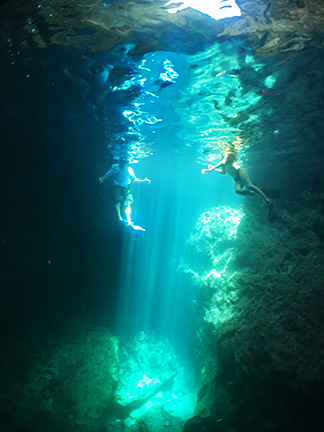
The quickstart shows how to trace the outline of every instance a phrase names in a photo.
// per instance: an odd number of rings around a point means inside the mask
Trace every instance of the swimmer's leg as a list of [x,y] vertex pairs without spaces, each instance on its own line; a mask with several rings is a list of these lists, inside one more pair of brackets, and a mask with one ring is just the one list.
[[254,195],[254,193],[248,190],[243,190],[241,189],[245,186],[239,181],[235,183],[235,193],[236,193],[243,196],[249,196]]
[[120,202],[116,203],[115,202],[115,206],[118,218],[120,221],[122,220],[120,206]]
[[256,186],[251,183],[251,184],[246,186],[248,190],[255,194],[259,196],[265,201],[268,206],[270,205],[271,201],[263,192],[263,191]]
[[250,179],[249,175],[246,169],[242,168],[241,168],[239,173],[241,182],[248,190],[251,194],[255,194],[262,198],[266,203],[269,207],[271,200],[265,195],[263,191],[253,184],[252,183]]
[[124,203],[123,203],[125,215],[126,215],[126,219],[127,223],[131,224],[132,223],[131,218],[131,205],[133,202],[134,200],[128,188],[124,198]]
[[126,219],[128,223],[131,223],[131,206],[129,205],[125,207],[125,209]]

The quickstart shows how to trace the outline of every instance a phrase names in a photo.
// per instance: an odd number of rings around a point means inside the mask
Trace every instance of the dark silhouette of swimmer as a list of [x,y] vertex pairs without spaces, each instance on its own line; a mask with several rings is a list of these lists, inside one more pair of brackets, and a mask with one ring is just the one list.
[[[228,152],[225,156],[221,162],[214,166],[209,164],[208,169],[203,169],[202,172],[203,173],[214,171],[220,172],[223,175],[228,174],[234,179],[235,183],[235,192],[240,195],[244,195],[247,196],[252,195],[256,195],[263,199],[267,205],[269,210],[269,221],[272,222],[276,217],[274,213],[273,205],[271,201],[265,193],[251,182],[248,172],[246,169],[237,164],[237,157],[236,153],[232,152]],[[242,189],[245,187],[247,189]]]

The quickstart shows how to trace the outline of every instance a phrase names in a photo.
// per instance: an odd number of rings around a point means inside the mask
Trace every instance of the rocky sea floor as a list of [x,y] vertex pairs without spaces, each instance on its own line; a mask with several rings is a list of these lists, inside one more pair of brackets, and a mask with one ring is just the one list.
[[5,431],[25,430],[42,431],[73,431],[77,430],[98,431],[161,431],[165,429],[182,432],[185,421],[193,415],[197,389],[193,371],[180,365],[173,349],[167,340],[158,339],[154,334],[140,333],[134,338],[122,342],[104,326],[79,320],[57,324],[55,328],[39,330],[31,330],[11,340],[2,356],[0,405],[1,413],[1,424]]

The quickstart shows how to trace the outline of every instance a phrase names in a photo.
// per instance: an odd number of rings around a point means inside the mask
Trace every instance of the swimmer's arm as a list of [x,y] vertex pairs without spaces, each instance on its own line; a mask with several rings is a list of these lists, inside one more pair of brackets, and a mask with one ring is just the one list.
[[207,172],[215,171],[219,172],[224,175],[225,173],[225,165],[222,161],[215,166],[212,165],[208,165],[208,169],[203,169],[202,172],[203,174]]
[[110,177],[109,172],[105,174],[99,178],[99,182],[102,183],[108,179]]
[[140,179],[136,178],[135,181],[144,182],[149,182],[150,184],[151,180],[146,177],[144,179]]
[[147,177],[143,179],[141,179],[137,178],[132,168],[130,166],[128,169],[129,174],[133,177],[134,181],[139,182],[151,182]]
[[108,179],[116,170],[115,171],[115,166],[113,165],[104,175],[99,178],[99,182],[102,183]]
[[225,168],[225,163],[223,159],[222,161],[217,164],[213,169],[214,170],[218,172],[219,172],[224,175],[226,173]]

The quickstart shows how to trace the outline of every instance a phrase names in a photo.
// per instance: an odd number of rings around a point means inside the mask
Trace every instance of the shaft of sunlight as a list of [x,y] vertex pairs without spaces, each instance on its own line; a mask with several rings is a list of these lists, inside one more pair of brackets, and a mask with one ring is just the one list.
[[[184,333],[189,330],[188,321],[192,312],[192,300],[195,288],[189,277],[181,273],[178,269],[186,254],[186,240],[198,213],[196,208],[199,189],[197,178],[193,178],[189,171],[190,167],[185,164],[178,166],[176,161],[161,155],[157,158],[141,162],[137,168],[137,175],[143,176],[147,174],[151,180],[151,184],[132,184],[132,190],[134,201],[132,216],[135,224],[143,225],[146,229],[144,233],[125,228],[124,237],[122,267],[120,279],[120,289],[119,316],[122,321],[122,326],[126,333],[153,330],[161,336],[166,337],[174,342],[184,342]],[[196,170],[196,176],[201,174]]]

